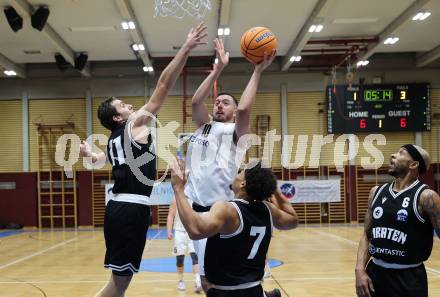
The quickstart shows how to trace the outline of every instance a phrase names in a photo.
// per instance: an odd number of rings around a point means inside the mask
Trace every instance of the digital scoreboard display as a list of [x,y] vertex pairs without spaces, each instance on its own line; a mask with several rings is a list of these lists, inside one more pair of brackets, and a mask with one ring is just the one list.
[[328,133],[346,133],[369,132],[430,131],[431,127],[430,92],[430,85],[426,83],[417,83],[415,84],[395,84],[373,85],[353,86],[349,89],[346,85],[328,86],[326,90],[328,105]]

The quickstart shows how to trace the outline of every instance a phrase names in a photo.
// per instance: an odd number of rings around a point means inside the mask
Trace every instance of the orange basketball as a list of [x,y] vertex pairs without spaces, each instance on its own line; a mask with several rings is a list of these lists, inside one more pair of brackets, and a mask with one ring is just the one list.
[[277,41],[275,36],[272,31],[264,27],[253,27],[245,32],[242,36],[241,41],[241,52],[247,60],[255,64],[260,63],[263,59],[265,53],[271,53],[272,49],[276,49]]

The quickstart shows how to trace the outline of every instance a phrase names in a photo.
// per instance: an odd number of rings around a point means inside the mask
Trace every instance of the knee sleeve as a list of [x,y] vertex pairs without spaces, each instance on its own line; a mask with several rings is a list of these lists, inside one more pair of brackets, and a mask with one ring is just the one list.
[[190,253],[190,254],[192,261],[192,265],[197,265],[198,263],[198,257],[196,253]]
[[186,256],[182,255],[178,255],[177,257],[176,255],[176,266],[179,267],[183,267],[184,265],[184,257]]

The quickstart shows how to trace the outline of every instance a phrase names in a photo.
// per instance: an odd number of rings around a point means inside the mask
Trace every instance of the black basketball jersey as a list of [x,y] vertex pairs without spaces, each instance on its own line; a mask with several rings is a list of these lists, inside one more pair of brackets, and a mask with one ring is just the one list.
[[422,192],[428,186],[416,180],[413,184],[397,193],[393,190],[393,183],[382,185],[376,192],[371,206],[372,218],[372,225],[367,235],[370,240],[369,253],[372,257],[391,263],[407,265],[420,263],[428,259],[431,253],[433,242],[433,228],[430,221],[422,217],[418,210],[418,200]]
[[219,286],[234,286],[259,281],[263,278],[266,256],[271,238],[272,234],[272,219],[270,211],[267,205],[263,202],[251,202],[236,199],[231,202],[237,210],[240,217],[241,223],[239,229],[234,233],[230,235],[222,235],[218,234],[212,237],[208,238],[205,253],[204,264],[205,273],[208,280],[212,283]]
[[[131,132],[128,134],[129,127],[125,124],[113,131],[109,139],[107,147],[107,156],[112,165],[112,175],[114,180],[113,193],[117,194],[121,193],[142,195],[145,196],[150,196],[152,190],[152,186],[145,184],[139,180],[130,167],[129,164],[133,164],[134,160],[140,161],[138,158],[144,154],[142,160],[145,164],[139,167],[140,172],[139,176],[146,184],[147,177],[150,181],[154,181],[156,177],[156,157],[151,149],[152,145],[152,138],[150,133],[148,136],[148,140],[146,144],[142,144],[137,142],[131,138]],[[126,152],[127,148],[132,152]]]

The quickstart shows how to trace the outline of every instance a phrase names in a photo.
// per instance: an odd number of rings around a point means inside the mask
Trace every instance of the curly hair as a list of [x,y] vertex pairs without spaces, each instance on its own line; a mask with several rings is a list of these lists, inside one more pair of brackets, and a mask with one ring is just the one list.
[[248,195],[252,198],[258,201],[262,201],[267,199],[275,192],[277,185],[276,177],[273,173],[270,168],[263,168],[260,161],[256,165],[249,169],[245,169],[245,178],[246,184],[245,189]]

